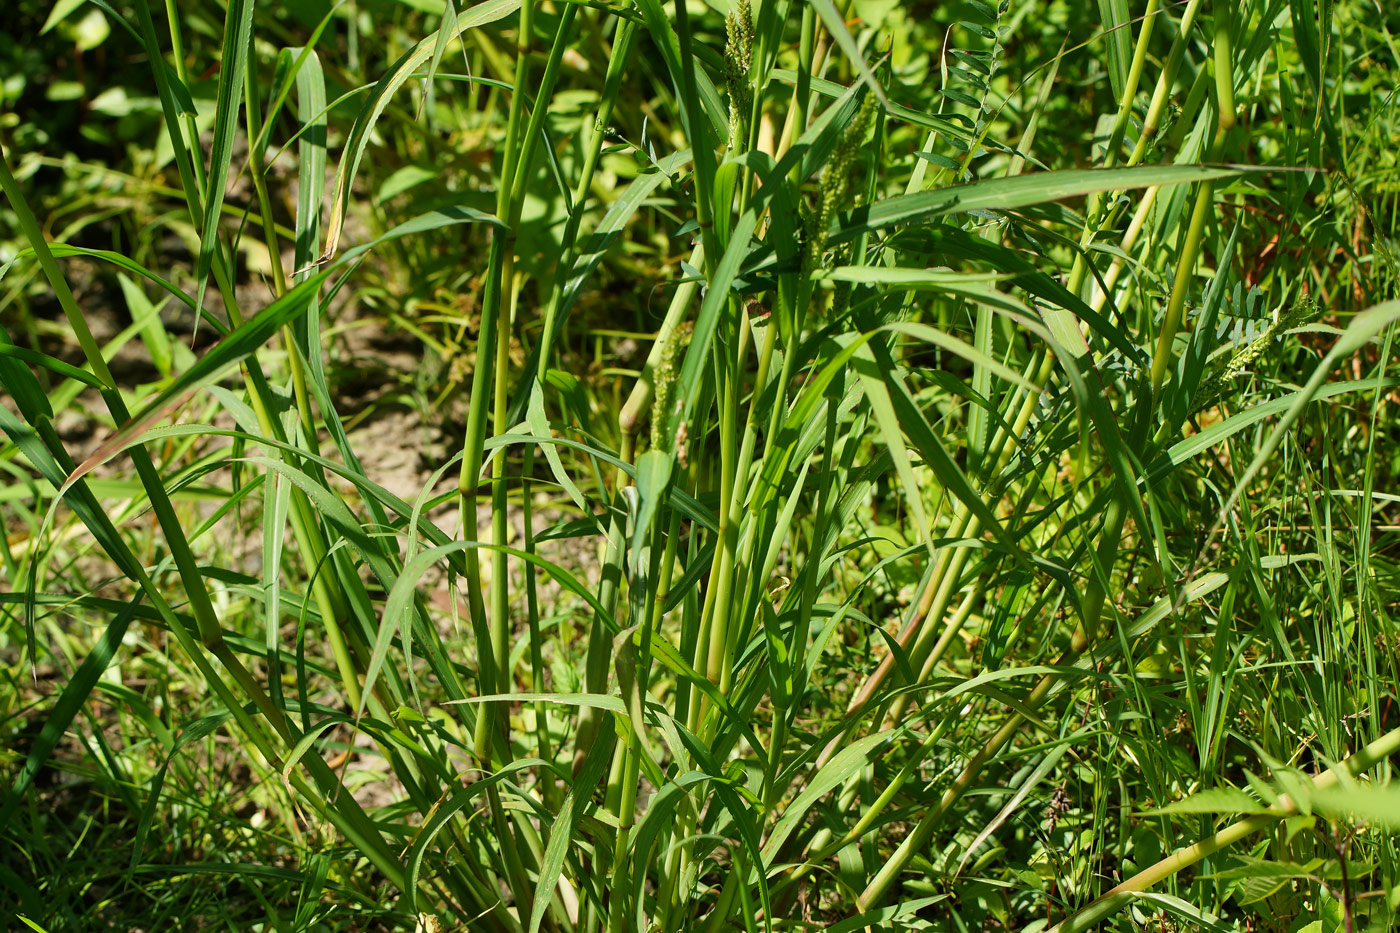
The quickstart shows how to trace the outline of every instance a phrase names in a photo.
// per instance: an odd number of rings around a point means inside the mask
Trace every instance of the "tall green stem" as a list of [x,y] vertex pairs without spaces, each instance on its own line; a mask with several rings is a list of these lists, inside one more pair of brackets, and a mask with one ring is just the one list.
[[[1181,326],[1186,299],[1190,292],[1206,222],[1212,211],[1214,190],[1213,182],[1205,181],[1200,184],[1184,242],[1178,258],[1174,283],[1158,339],[1152,367],[1152,385],[1154,397],[1160,393],[1172,356],[1173,344]],[[1228,134],[1235,124],[1230,0],[1215,3],[1214,59],[1218,113],[1217,126],[1211,152],[1212,160],[1218,161],[1222,154]]]

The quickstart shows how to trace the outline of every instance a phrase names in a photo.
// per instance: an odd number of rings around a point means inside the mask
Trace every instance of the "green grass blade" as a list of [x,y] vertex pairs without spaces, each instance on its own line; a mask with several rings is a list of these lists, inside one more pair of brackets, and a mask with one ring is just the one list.
[[1216,167],[1185,165],[1156,165],[1119,169],[1078,169],[1032,174],[974,182],[967,185],[895,196],[848,212],[838,218],[830,234],[829,243],[844,242],[862,234],[893,226],[928,222],[950,214],[972,211],[1012,210],[1062,199],[1102,192],[1187,184],[1200,181],[1227,179],[1252,170],[1246,167]]
[[[203,295],[214,261],[215,251],[219,249],[218,226],[224,201],[234,139],[239,121],[238,115],[252,40],[251,34],[254,0],[229,0],[222,48],[223,58],[220,69],[214,131],[207,174],[207,183],[201,199],[202,223],[196,277],[196,299],[202,308]],[[177,132],[173,125],[169,132]]]

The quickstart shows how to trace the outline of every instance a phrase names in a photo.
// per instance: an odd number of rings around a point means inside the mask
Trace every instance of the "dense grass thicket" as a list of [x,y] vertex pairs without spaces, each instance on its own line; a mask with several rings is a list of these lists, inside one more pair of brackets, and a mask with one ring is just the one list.
[[46,930],[463,930],[511,933],[1199,930],[1343,933],[1400,929],[1400,528],[1400,428],[1395,319],[1400,318],[1400,8],[1385,0],[675,0],[8,0],[0,5],[0,508],[0,928]]

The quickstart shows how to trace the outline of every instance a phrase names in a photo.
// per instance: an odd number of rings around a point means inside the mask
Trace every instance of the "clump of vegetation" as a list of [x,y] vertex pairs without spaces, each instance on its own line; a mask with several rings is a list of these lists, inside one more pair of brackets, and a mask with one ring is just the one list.
[[907,5],[878,0],[716,3],[368,0],[279,5],[246,0],[15,0],[4,15],[0,179],[0,359],[5,593],[0,594],[0,912],[32,929],[490,930],[502,933],[730,930],[1392,930],[1400,910],[1400,793],[1388,778],[1400,744],[1395,424],[1397,16],[1370,0]]

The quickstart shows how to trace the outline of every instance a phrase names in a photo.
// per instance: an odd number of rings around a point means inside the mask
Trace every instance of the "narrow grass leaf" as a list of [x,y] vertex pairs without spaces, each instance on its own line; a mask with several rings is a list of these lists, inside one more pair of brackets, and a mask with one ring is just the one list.
[[[235,134],[239,123],[238,114],[244,89],[244,77],[251,45],[251,27],[255,0],[229,0],[226,14],[214,128],[206,185],[201,202],[202,224],[196,275],[197,280],[195,297],[201,308],[205,287],[213,264],[215,251],[219,248],[218,225],[222,212]],[[172,125],[170,132],[178,132],[178,127]]]
[[[608,768],[617,739],[615,730],[604,726],[599,733],[553,822],[538,874],[528,926],[528,933],[537,933],[558,883],[565,859],[572,844],[585,808],[589,805],[594,790]],[[624,853],[616,853],[620,859]]]
[[818,800],[852,776],[873,762],[872,751],[893,739],[893,731],[883,731],[868,735],[848,744],[815,773],[799,795],[783,811],[762,848],[762,871],[772,871],[774,860],[791,834]]
[[320,259],[324,262],[334,256],[338,247],[359,166],[370,140],[374,127],[393,95],[432,54],[439,40],[437,35],[446,29],[449,38],[455,38],[464,31],[497,21],[518,9],[520,0],[486,0],[465,10],[452,22],[443,26],[437,33],[424,39],[403,55],[375,85],[360,111],[351,130],[341,157],[330,218],[327,223],[325,251]]
[[966,185],[894,196],[845,213],[835,222],[828,241],[833,244],[892,226],[926,222],[955,213],[974,211],[1014,210],[1048,202],[1102,192],[1186,184],[1199,181],[1231,178],[1253,169],[1243,166],[1154,165],[1119,169],[1079,169],[1029,174],[974,182]]
[[422,826],[410,842],[405,867],[405,898],[410,914],[417,914],[419,878],[423,861],[434,839],[458,813],[491,787],[526,769],[548,765],[537,758],[520,758],[509,763],[497,771],[466,786],[451,789],[435,803],[427,815]]
[[142,602],[142,595],[138,594],[123,610],[115,614],[90,652],[79,665],[61,691],[18,772],[0,810],[0,824],[5,823],[14,812],[29,787],[81,709],[102,675],[115,657],[125,635]]
[[845,24],[845,20],[837,10],[832,0],[806,0],[817,13],[828,32],[857,71],[861,79],[882,104],[888,103],[888,98]]

